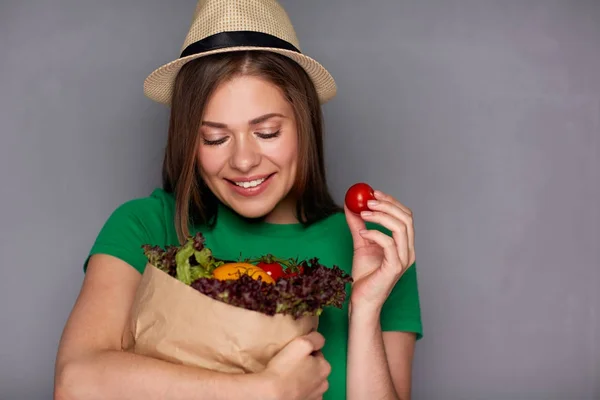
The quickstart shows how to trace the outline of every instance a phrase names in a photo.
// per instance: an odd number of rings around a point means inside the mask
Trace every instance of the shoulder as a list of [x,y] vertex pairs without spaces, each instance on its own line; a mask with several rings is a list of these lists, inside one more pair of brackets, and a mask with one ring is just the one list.
[[119,205],[112,213],[109,218],[109,221],[120,221],[127,222],[131,224],[139,223],[143,220],[146,225],[149,222],[160,222],[164,220],[166,216],[173,214],[175,206],[175,202],[173,196],[161,189],[155,189],[149,196],[131,199]]
[[121,259],[136,268],[139,272],[143,272],[147,261],[141,247],[146,244],[164,246],[173,240],[174,200],[172,196],[161,189],[156,189],[149,196],[132,199],[121,204],[114,209],[103,225],[97,236],[90,252],[90,256],[96,254],[108,254]]

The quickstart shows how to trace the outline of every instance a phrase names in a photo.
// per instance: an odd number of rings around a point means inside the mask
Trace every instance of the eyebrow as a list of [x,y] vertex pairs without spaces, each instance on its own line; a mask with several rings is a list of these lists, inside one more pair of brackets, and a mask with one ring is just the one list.
[[[284,115],[277,113],[269,113],[253,119],[249,121],[250,126],[251,125],[256,125],[275,117],[279,117],[286,118]],[[216,128],[220,128],[224,129],[227,128],[227,125],[222,123],[207,121],[202,121],[202,125],[211,127]]]

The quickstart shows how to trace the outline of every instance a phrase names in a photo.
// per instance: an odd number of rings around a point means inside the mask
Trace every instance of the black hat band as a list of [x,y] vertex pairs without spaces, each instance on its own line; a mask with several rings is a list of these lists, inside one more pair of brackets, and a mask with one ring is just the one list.
[[258,47],[277,48],[296,52],[301,54],[300,50],[290,43],[272,35],[260,32],[250,31],[235,31],[231,32],[223,32],[212,35],[188,45],[181,53],[180,58],[186,57],[191,55],[203,53],[219,49],[234,47]]

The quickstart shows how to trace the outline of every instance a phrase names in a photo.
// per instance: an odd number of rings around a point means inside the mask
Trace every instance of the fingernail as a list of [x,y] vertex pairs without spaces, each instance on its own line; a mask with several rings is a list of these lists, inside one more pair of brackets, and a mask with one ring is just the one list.
[[379,201],[375,200],[368,200],[367,203],[368,206],[371,207],[377,206],[379,203]]
[[361,214],[363,217],[367,217],[372,215],[374,214],[370,211],[365,211],[361,212]]
[[367,233],[367,230],[365,229],[363,229],[359,231],[359,234],[363,235]]

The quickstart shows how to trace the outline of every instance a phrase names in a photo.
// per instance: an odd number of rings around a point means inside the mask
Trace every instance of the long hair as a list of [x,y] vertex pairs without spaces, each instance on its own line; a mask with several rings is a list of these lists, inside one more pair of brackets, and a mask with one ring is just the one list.
[[248,75],[263,78],[281,89],[294,110],[298,135],[298,169],[292,193],[297,199],[296,216],[300,222],[307,226],[340,211],[329,192],[326,180],[323,145],[323,116],[316,89],[305,71],[291,59],[271,52],[248,51],[212,55],[188,62],[182,67],[175,80],[172,100],[167,143],[162,172],[163,190],[173,194],[176,200],[175,225],[179,240],[184,241],[189,235],[190,224],[214,224],[219,201],[206,185],[200,175],[197,163],[197,151],[199,144],[199,130],[205,108],[212,94],[219,85],[237,76]]

